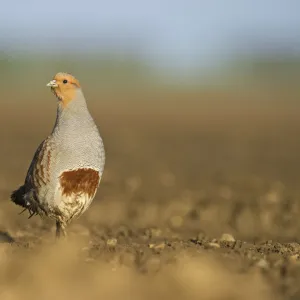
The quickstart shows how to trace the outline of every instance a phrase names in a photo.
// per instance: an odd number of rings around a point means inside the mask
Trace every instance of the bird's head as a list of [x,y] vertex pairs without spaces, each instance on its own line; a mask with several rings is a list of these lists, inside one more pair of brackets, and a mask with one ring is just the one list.
[[67,73],[59,72],[54,77],[46,86],[51,87],[52,92],[53,92],[62,104],[64,108],[65,107],[72,101],[76,98],[78,90],[80,90],[81,89],[79,81],[72,75]]

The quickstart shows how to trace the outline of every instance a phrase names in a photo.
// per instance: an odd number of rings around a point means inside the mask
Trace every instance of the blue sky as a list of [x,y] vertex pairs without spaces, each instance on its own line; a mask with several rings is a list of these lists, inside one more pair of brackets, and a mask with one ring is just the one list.
[[300,54],[300,0],[208,0],[204,1],[198,0],[153,0],[149,1],[137,0],[119,0],[103,1],[83,0],[79,1],[63,0],[11,0],[1,3],[0,20],[0,48],[17,50],[54,52],[97,49],[110,51],[139,53],[147,58],[149,62],[186,67],[190,67],[195,64],[210,65],[230,57],[233,53],[247,51],[249,47],[258,42],[261,48],[270,48]]

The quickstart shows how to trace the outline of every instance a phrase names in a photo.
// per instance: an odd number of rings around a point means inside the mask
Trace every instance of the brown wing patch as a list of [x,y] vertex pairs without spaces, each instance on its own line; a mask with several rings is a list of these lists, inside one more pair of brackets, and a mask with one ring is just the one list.
[[62,194],[68,196],[75,193],[76,194],[86,193],[91,197],[94,195],[98,187],[99,181],[100,179],[99,172],[89,168],[84,168],[68,171],[63,172],[60,177],[60,184],[62,188]]

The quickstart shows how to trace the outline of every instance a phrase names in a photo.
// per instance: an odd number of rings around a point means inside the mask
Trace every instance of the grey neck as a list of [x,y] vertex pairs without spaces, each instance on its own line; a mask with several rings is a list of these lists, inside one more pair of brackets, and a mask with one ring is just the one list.
[[77,124],[78,124],[79,127],[81,122],[82,125],[83,115],[87,120],[91,119],[90,113],[89,113],[85,99],[81,89],[77,89],[75,99],[68,103],[66,107],[63,107],[61,100],[58,100],[56,121],[53,130],[53,132],[57,129],[63,126],[72,126],[72,127]]

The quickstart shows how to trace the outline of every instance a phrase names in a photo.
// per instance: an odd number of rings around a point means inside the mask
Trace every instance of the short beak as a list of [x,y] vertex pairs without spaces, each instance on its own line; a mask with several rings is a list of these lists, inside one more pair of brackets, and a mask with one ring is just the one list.
[[46,85],[49,87],[58,87],[58,85],[56,81],[57,80],[52,80]]

